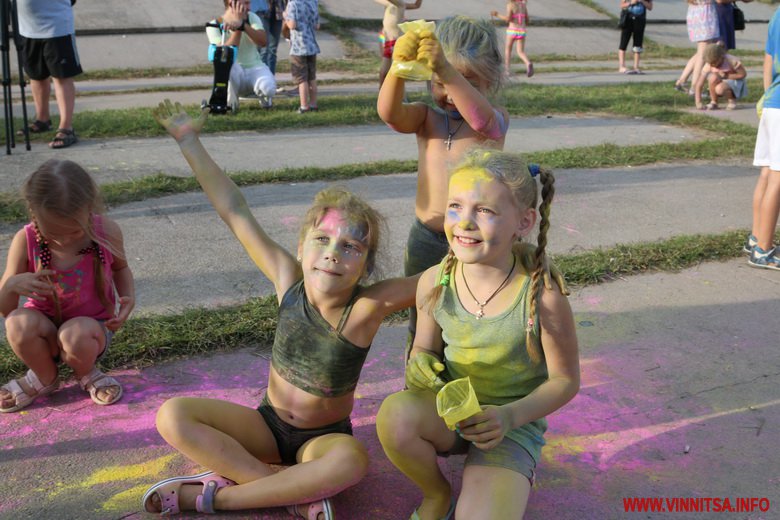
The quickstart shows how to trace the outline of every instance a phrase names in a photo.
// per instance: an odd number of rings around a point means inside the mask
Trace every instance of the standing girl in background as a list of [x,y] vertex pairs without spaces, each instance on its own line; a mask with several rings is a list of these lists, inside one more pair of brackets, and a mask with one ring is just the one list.
[[708,43],[714,43],[719,38],[720,32],[715,4],[715,0],[687,0],[688,5],[686,23],[690,41],[696,44],[696,53],[690,58],[680,76],[675,83],[675,89],[685,92],[692,96],[694,95],[693,89],[686,89],[685,83],[690,76],[692,86],[696,84],[704,64],[703,59],[704,50]]
[[[217,211],[261,271],[273,282],[280,307],[266,394],[257,409],[212,399],[174,398],[164,402],[157,415],[157,427],[164,439],[189,459],[211,470],[198,476],[169,478],[151,487],[142,498],[145,511],[174,514],[187,509],[211,514],[216,510],[236,510],[287,505],[292,514],[310,520],[334,519],[329,497],[358,482],[367,472],[368,457],[364,446],[352,436],[351,415],[358,378],[373,339],[383,319],[392,312],[413,305],[417,278],[386,280],[364,288],[358,284],[374,270],[381,218],[364,201],[343,190],[328,189],[318,193],[302,227],[296,258],[271,239],[254,218],[241,192],[204,149],[198,137],[205,120],[205,113],[196,121],[168,102],[155,112],[158,120],[177,141],[195,176]],[[290,467],[276,473],[268,464],[283,464]]]
[[[579,389],[579,361],[574,322],[560,275],[553,272],[558,286],[554,288],[545,252],[554,179],[550,171],[539,172],[542,188],[538,244],[535,248],[518,242],[535,228],[538,197],[535,175],[518,156],[493,151],[475,150],[455,169],[450,181],[445,229],[451,248],[444,260],[421,275],[417,292],[418,322],[412,355],[406,367],[407,390],[391,395],[383,402],[377,417],[377,433],[388,458],[423,491],[423,503],[412,515],[413,520],[451,519],[456,503],[451,487],[437,465],[437,454],[467,453],[456,518],[501,519],[522,518],[541,451],[547,416],[573,398]],[[483,411],[459,422],[457,432],[450,431],[437,413],[436,394],[445,381],[469,377]]]
[[[418,147],[418,175],[415,208],[416,219],[411,228],[407,243],[404,270],[406,276],[414,275],[441,261],[449,247],[443,230],[447,196],[448,170],[460,161],[466,151],[477,146],[502,149],[509,124],[508,112],[503,107],[494,107],[485,96],[497,90],[502,74],[502,63],[494,26],[487,20],[478,21],[464,16],[457,16],[438,22],[435,35],[429,32],[422,35],[409,32],[398,38],[393,55],[394,61],[426,60],[433,72],[431,84],[434,107],[421,102],[403,103],[405,80],[390,72],[380,90],[377,107],[380,118],[396,131],[416,134]],[[414,336],[415,316],[413,307],[410,317],[410,338]]]
[[[643,39],[646,22],[646,12],[652,9],[652,0],[621,0],[620,5],[621,9],[628,9],[628,14],[625,24],[622,28],[618,54],[619,60],[619,72],[626,74],[642,74],[641,70],[639,66],[641,53],[643,52]],[[632,70],[627,69],[625,65],[625,55],[629,39],[633,38],[633,46],[632,48],[634,65]]]
[[[122,234],[117,224],[101,214],[103,208],[97,186],[85,170],[72,161],[49,160],[26,180],[22,190],[32,221],[15,235],[10,246],[5,272],[0,282],[0,314],[4,315],[8,342],[14,352],[29,368],[25,376],[10,382],[0,389],[0,412],[13,412],[28,406],[38,397],[52,393],[59,388],[58,360],[72,368],[80,385],[97,405],[109,405],[120,399],[123,390],[115,379],[102,373],[95,363],[108,349],[113,332],[120,328],[134,307],[134,282],[124,251]],[[19,308],[19,297],[26,297],[27,301]],[[116,294],[118,294],[120,307],[116,313]]]
[[491,17],[496,17],[508,23],[508,27],[506,31],[506,42],[504,55],[505,65],[505,73],[509,76],[511,69],[510,67],[513,44],[517,45],[517,54],[525,65],[527,77],[532,77],[534,73],[533,63],[530,60],[524,50],[527,33],[526,28],[529,21],[527,9],[527,0],[511,0],[507,2],[506,16],[502,16],[498,11],[491,11]]

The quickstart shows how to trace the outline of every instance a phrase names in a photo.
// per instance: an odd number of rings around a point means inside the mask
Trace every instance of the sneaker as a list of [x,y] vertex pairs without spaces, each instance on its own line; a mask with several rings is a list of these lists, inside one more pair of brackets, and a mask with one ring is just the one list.
[[776,270],[780,270],[780,259],[774,254],[777,252],[777,248],[772,248],[769,252],[763,251],[757,244],[752,250],[748,263],[752,267]]
[[749,234],[742,249],[743,253],[750,255],[752,251],[752,249],[756,246],[757,242],[756,238],[753,234]]
[[309,108],[303,107],[299,107],[297,111],[299,114],[303,114],[309,112],[310,110]]
[[687,92],[687,88],[684,83],[679,83],[675,82],[674,87],[674,89],[680,92],[686,93]]
[[259,103],[262,108],[264,109],[268,109],[272,108],[273,105],[272,98],[264,95],[261,95],[259,99]]

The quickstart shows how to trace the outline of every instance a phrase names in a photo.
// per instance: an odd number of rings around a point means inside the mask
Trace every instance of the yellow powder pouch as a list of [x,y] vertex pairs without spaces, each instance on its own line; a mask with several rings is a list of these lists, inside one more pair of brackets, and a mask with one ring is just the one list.
[[[403,61],[394,59],[391,66],[389,73],[401,78],[412,81],[426,81],[432,79],[432,71],[429,64],[425,61],[416,60],[410,61]],[[406,34],[411,32],[419,36],[424,30],[433,33],[435,29],[435,22],[429,21],[423,19],[400,23],[399,28]],[[399,43],[405,43],[399,38]],[[414,49],[414,54],[416,57],[416,49]]]
[[463,378],[454,380],[448,383],[437,393],[436,400],[437,411],[439,416],[443,418],[447,426],[451,430],[455,430],[457,423],[472,416],[481,411],[481,408],[469,378]]

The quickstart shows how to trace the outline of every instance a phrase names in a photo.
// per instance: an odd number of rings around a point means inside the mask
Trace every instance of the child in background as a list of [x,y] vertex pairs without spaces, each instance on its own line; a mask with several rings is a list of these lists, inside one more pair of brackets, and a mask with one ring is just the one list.
[[[517,156],[495,151],[475,150],[452,172],[444,227],[451,249],[444,260],[421,275],[417,291],[418,322],[412,355],[406,367],[406,390],[385,398],[377,417],[377,433],[388,458],[423,491],[423,502],[410,518],[418,520],[447,518],[516,519],[523,516],[540,454],[548,415],[572,399],[579,389],[578,349],[573,317],[559,273],[553,272],[558,287],[553,287],[545,251],[555,181],[550,171],[531,169]],[[469,377],[483,411],[457,423],[457,431],[451,431],[437,414],[436,393],[446,381]],[[467,454],[459,500],[454,500],[450,484],[438,468],[437,454]],[[538,191],[535,175],[540,176],[542,199],[538,209],[541,218],[536,248],[519,241],[533,231],[537,218]]]
[[[621,10],[625,9],[628,13],[625,24],[621,29],[621,34],[618,53],[619,63],[619,72],[625,74],[643,74],[639,66],[641,53],[643,52],[643,39],[646,23],[646,15],[647,11],[652,10],[653,5],[652,0],[621,0],[620,4]],[[630,38],[633,38],[633,46],[632,48],[634,65],[632,69],[627,69],[625,63],[625,55]]]
[[[386,315],[414,304],[417,277],[382,281],[364,288],[358,283],[373,272],[382,218],[364,202],[344,190],[328,189],[318,193],[302,228],[296,258],[271,239],[255,219],[239,189],[205,151],[198,137],[206,116],[194,121],[177,105],[175,110],[169,102],[156,110],[155,117],[177,141],[194,174],[217,211],[261,271],[273,282],[280,308],[266,395],[257,409],[211,399],[175,398],[164,402],[157,415],[157,427],[164,439],[182,454],[212,471],[195,476],[170,478],[151,487],[143,497],[145,511],[175,514],[184,509],[213,514],[215,510],[237,510],[288,505],[293,516],[311,519],[334,519],[329,497],[358,482],[367,473],[368,457],[365,448],[353,436],[350,418],[358,378],[374,336]],[[283,464],[289,467],[277,473],[267,464]]]
[[318,110],[316,74],[316,63],[317,55],[320,51],[316,38],[315,31],[319,29],[318,0],[290,0],[284,15],[284,23],[290,31],[290,39],[291,43],[290,58],[291,73],[294,81],[298,87],[300,101],[299,114]]
[[417,9],[421,6],[422,0],[416,0],[412,3],[408,3],[401,0],[374,0],[385,7],[383,18],[383,29],[379,36],[380,48],[380,54],[382,58],[380,69],[380,88],[384,81],[392,63],[392,56],[394,47],[397,39],[401,36],[402,32],[398,25],[399,23],[404,21],[405,9]]
[[[509,114],[503,107],[494,107],[485,96],[497,90],[502,76],[502,62],[494,27],[489,21],[457,16],[438,22],[435,35],[429,33],[420,37],[412,31],[398,38],[393,55],[394,61],[413,61],[419,57],[428,61],[433,71],[431,84],[434,107],[421,102],[403,103],[405,80],[390,72],[380,90],[377,107],[380,118],[397,132],[416,133],[419,153],[415,218],[407,242],[404,270],[406,276],[414,275],[441,261],[449,248],[443,227],[446,205],[449,168],[458,163],[468,149],[479,146],[502,149],[509,124]],[[414,336],[415,308],[410,315],[410,337]]]
[[769,23],[763,67],[763,84],[765,92],[759,104],[763,106],[756,141],[753,164],[762,168],[754,191],[752,208],[753,212],[752,231],[745,244],[745,250],[751,253],[748,262],[752,267],[780,270],[780,252],[773,242],[780,210],[780,149],[777,144],[780,140],[780,65],[780,10],[776,10]]
[[512,48],[516,43],[517,53],[525,65],[527,77],[532,77],[534,73],[533,64],[526,54],[524,49],[527,33],[526,28],[529,21],[527,9],[527,0],[508,0],[506,7],[506,15],[504,16],[497,11],[491,11],[491,17],[497,17],[509,24],[506,33],[506,42],[504,55],[505,63],[505,71],[507,75],[510,74]]
[[255,95],[260,99],[260,105],[264,108],[272,108],[272,99],[276,91],[276,83],[274,75],[261,59],[257,47],[266,45],[266,35],[260,18],[250,10],[250,0],[224,0],[225,10],[222,16],[213,20],[206,25],[206,34],[211,45],[223,46],[223,33],[225,37],[224,45],[237,47],[237,57],[231,68],[228,86],[228,104],[234,113],[238,111],[240,96]]
[[[714,110],[718,109],[718,97],[725,97],[727,101],[726,110],[732,110],[736,108],[735,100],[747,96],[746,69],[737,58],[727,53],[725,48],[719,43],[713,43],[707,45],[704,51],[704,67],[694,88],[696,107],[700,109]],[[709,82],[709,93],[711,101],[706,107],[702,104],[701,93],[705,81]]]
[[[98,188],[87,172],[72,161],[50,160],[39,167],[25,182],[21,191],[32,220],[12,238],[6,268],[0,283],[0,314],[4,316],[8,341],[13,351],[29,368],[25,376],[10,382],[0,389],[0,412],[14,412],[26,407],[38,397],[52,393],[59,388],[58,364],[60,360],[72,368],[80,385],[97,405],[110,405],[121,399],[122,389],[119,383],[96,368],[96,362],[108,349],[113,333],[121,327],[134,307],[134,282],[124,251],[122,233],[114,221],[102,215],[103,208]],[[24,297],[28,300],[19,308],[19,297]],[[118,294],[120,307],[116,312],[116,294]]]

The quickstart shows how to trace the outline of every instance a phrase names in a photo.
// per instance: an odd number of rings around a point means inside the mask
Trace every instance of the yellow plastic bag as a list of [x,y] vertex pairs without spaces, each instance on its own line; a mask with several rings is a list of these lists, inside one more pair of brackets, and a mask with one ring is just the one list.
[[[417,60],[411,61],[405,61],[393,60],[389,73],[401,78],[412,81],[426,81],[432,79],[432,72],[429,63]],[[399,28],[405,33],[413,32],[418,35],[423,31],[429,31],[433,33],[435,29],[435,22],[429,21],[423,19],[400,23]]]
[[455,430],[456,424],[461,421],[468,418],[481,411],[481,408],[473,388],[468,377],[457,379],[448,383],[437,393],[436,400],[437,411],[439,416],[443,418],[447,426],[451,430]]

